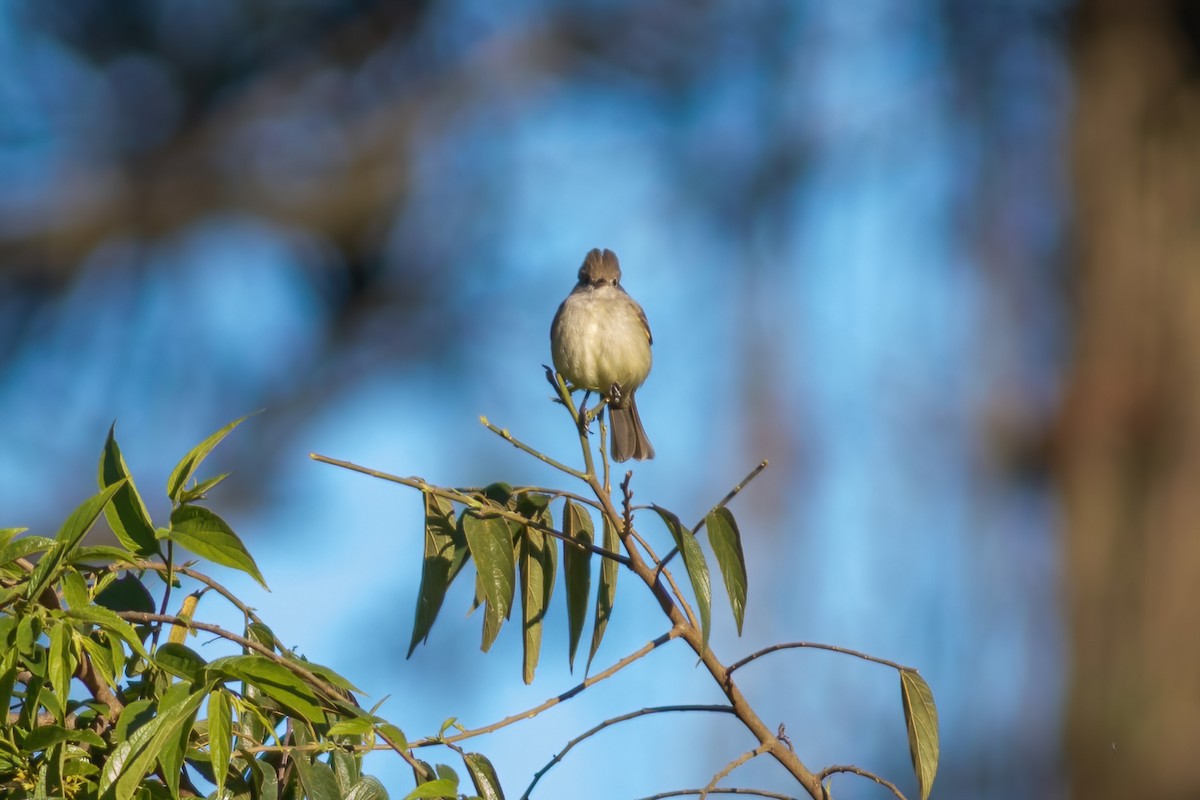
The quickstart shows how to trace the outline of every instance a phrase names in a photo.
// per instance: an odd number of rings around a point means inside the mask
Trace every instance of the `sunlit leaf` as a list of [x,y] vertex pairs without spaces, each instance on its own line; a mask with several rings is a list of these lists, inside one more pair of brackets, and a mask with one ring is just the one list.
[[110,429],[99,463],[98,474],[99,485],[102,489],[124,481],[123,485],[105,508],[105,514],[110,527],[123,546],[132,552],[146,557],[158,552],[158,543],[148,511],[134,484],[133,480],[116,440],[114,423]]
[[192,488],[184,490],[180,495],[178,499],[178,504],[187,504],[205,498],[208,492],[228,477],[230,473],[223,473],[198,483],[198,484]]
[[705,525],[717,564],[721,572],[730,602],[738,633],[742,633],[747,591],[747,572],[740,534],[735,520],[731,512],[725,507],[720,507],[706,516]]
[[49,652],[48,677],[61,706],[65,707],[70,695],[70,686],[77,664],[71,645],[73,627],[59,619],[57,624],[50,628],[48,634],[50,643]]
[[379,780],[370,776],[365,776],[346,793],[344,800],[388,800],[388,793]]
[[232,756],[232,711],[229,696],[225,690],[218,689],[210,692],[207,707],[209,750],[211,764],[218,797],[222,795]]
[[287,668],[260,655],[242,655],[220,658],[208,663],[210,673],[220,673],[251,685],[295,714],[313,723],[325,723],[325,715],[322,700],[304,680]]
[[901,669],[900,674],[901,695],[911,755],[921,800],[928,800],[937,771],[939,756],[938,716],[932,693],[927,683],[915,670]]
[[95,624],[121,637],[136,653],[144,658],[149,657],[136,630],[131,625],[109,609],[95,605],[90,605],[82,608],[68,609],[65,613],[70,618]]
[[452,798],[457,797],[458,782],[445,779],[436,779],[421,785],[405,796],[404,800],[418,800],[422,798]]
[[711,581],[707,562],[696,538],[691,531],[684,527],[676,515],[658,506],[652,506],[665,523],[674,539],[681,556],[694,592],[701,627],[703,647],[707,648],[711,622]]
[[485,599],[485,636],[482,649],[487,652],[504,619],[509,616],[515,592],[515,577],[516,569],[510,528],[504,520],[495,517],[481,518],[469,512],[462,516],[461,523],[471,556],[476,562],[479,586]]
[[452,503],[427,492],[424,495],[425,518],[424,559],[413,630],[407,656],[411,657],[418,643],[426,641],[439,612],[448,588],[463,566],[469,553],[465,537],[456,522]]
[[504,800],[504,795],[493,765],[486,757],[479,753],[466,753],[463,758],[476,791],[482,800]]
[[46,551],[55,546],[55,540],[40,536],[32,535],[16,539],[10,542],[0,549],[0,566],[12,562],[19,558],[24,558],[37,553]]
[[186,505],[178,508],[172,513],[169,538],[198,556],[218,564],[240,570],[248,574],[266,588],[265,582],[255,562],[239,538],[222,518],[203,506]]
[[185,680],[198,684],[206,664],[204,658],[187,646],[179,643],[169,642],[159,647],[154,654],[155,663],[167,672]]
[[539,658],[545,614],[553,588],[554,577],[553,547],[545,533],[526,527],[522,534],[520,548],[520,571],[523,632],[523,680],[527,685],[532,682]]
[[14,528],[6,528],[0,529],[0,552],[2,552],[4,547],[18,535],[29,529],[21,527],[16,527]]
[[204,692],[192,692],[190,684],[177,682],[167,689],[160,702],[157,715],[135,731],[115,749],[101,771],[99,791],[102,796],[112,786],[116,800],[130,800],[141,785],[145,776],[154,766],[166,747],[178,747],[182,728],[190,722],[204,696]]
[[295,754],[292,759],[300,779],[306,800],[341,800],[341,795],[332,769],[325,763],[315,760],[310,761],[308,756],[304,754]]
[[186,484],[191,478],[201,463],[209,454],[230,432],[244,421],[249,416],[244,416],[227,425],[214,433],[192,449],[174,468],[168,480],[167,492],[172,501],[178,503]]
[[56,578],[64,559],[73,552],[111,498],[124,485],[123,481],[112,485],[86,500],[76,508],[64,523],[55,537],[56,546],[40,559],[33,572],[28,587],[26,597],[32,599],[39,597],[44,589]]
[[[573,663],[586,617],[588,601],[590,596],[592,551],[563,543],[563,568],[568,618],[569,638],[569,666],[573,671]],[[593,544],[594,530],[592,518],[585,508],[569,499],[565,501],[563,512],[563,533],[573,540],[589,546]]]
[[[615,600],[619,564],[614,560],[605,557],[601,562],[599,585],[597,592],[592,637],[587,666],[588,671],[598,649],[611,616]],[[617,532],[611,525],[607,517],[603,517],[602,524],[604,548],[615,553],[620,551],[620,541]]]

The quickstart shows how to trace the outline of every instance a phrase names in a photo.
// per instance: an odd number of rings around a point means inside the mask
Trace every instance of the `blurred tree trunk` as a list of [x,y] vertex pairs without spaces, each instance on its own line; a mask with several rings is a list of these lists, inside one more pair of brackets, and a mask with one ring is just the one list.
[[1073,52],[1077,91],[1073,138],[1076,242],[1074,362],[1068,382],[1062,427],[1062,480],[1067,516],[1065,567],[1071,637],[1066,749],[1074,798],[1200,798],[1200,91],[1195,34],[1200,5],[1193,0],[1082,0],[1078,3]]

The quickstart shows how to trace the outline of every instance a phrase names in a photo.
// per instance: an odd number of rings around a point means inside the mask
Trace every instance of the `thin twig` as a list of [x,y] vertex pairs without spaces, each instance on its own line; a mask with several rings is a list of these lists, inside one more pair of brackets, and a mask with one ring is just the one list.
[[[725,794],[755,796],[767,798],[774,800],[797,800],[792,796],[764,790],[734,787],[736,788],[719,788],[712,790],[708,794]],[[657,793],[637,800],[662,800],[666,798],[695,795],[699,795],[704,789],[683,789]]]
[[485,416],[480,416],[480,421],[486,428],[521,450],[533,456],[544,463],[564,473],[580,479],[585,477],[583,473],[552,458],[512,436],[508,430],[500,428],[491,423]]
[[728,673],[732,673],[741,667],[761,657],[781,650],[802,648],[823,650],[851,656],[867,661],[890,667],[899,671],[910,671],[915,672],[916,670],[893,661],[877,657],[855,650],[834,645],[813,642],[797,641],[798,642],[779,643],[755,652],[739,660],[728,667]]
[[315,461],[328,464],[406,486],[465,505],[484,516],[494,516],[510,520],[547,534],[581,550],[588,550],[595,554],[614,560],[628,567],[630,562],[626,556],[599,546],[577,540],[552,527],[498,505],[481,501],[476,497],[458,491],[432,485],[419,478],[398,476],[319,454],[310,452],[310,458]]
[[734,714],[732,707],[723,705],[691,705],[674,705],[644,708],[605,720],[567,743],[542,769],[538,771],[520,800],[527,800],[541,778],[554,766],[561,761],[566,754],[578,744],[603,730],[616,724],[647,715],[661,713],[699,711]]
[[[196,580],[204,584],[222,596],[241,612],[251,622],[262,624],[262,621],[253,610],[228,589],[207,575],[196,570],[187,567],[175,566],[173,572]],[[97,569],[112,572],[126,571],[131,569],[148,570],[154,570],[164,572],[168,571],[168,566],[162,563],[136,560],[125,561],[118,561],[99,567]]]
[[[729,491],[708,513],[710,514],[725,506],[767,467],[770,463],[765,459],[748,473],[746,477]],[[703,526],[707,517],[707,513],[705,517],[692,528],[693,534],[697,534]]]
[[570,699],[587,688],[615,674],[625,667],[641,658],[660,646],[681,635],[682,631],[679,627],[675,627],[659,637],[649,642],[603,671],[591,676],[565,692],[550,698],[536,706],[509,716],[489,725],[474,729],[469,729],[450,737],[427,737],[408,744],[411,749],[460,741],[489,733],[525,719],[531,718],[555,705]]
[[708,795],[714,791],[718,783],[730,774],[738,767],[756,757],[769,751],[774,743],[769,741],[761,744],[756,748],[746,752],[730,762],[712,778],[699,795],[700,800],[704,800]]
[[824,768],[817,776],[823,782],[830,776],[837,773],[851,773],[869,779],[890,790],[898,800],[907,800],[895,784],[871,772],[852,765],[835,765]]

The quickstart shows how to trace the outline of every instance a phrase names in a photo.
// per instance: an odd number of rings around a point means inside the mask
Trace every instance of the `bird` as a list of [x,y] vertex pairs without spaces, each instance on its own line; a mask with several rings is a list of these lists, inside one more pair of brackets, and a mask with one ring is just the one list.
[[647,380],[652,364],[652,335],[644,310],[622,287],[619,261],[613,250],[596,248],[588,252],[578,272],[578,282],[556,312],[550,330],[552,357],[555,369],[573,388],[598,393],[604,398],[611,413],[611,455],[615,462],[654,459],[655,452],[643,427],[636,403],[636,391]]

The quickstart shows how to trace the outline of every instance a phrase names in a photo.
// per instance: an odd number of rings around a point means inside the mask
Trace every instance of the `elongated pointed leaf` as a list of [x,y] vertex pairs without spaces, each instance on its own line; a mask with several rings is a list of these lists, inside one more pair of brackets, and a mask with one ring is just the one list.
[[169,642],[159,647],[154,654],[155,663],[165,671],[184,680],[196,683],[200,682],[206,663],[203,657],[187,646],[179,643]]
[[453,507],[449,501],[426,492],[424,496],[425,514],[424,561],[413,630],[407,657],[410,657],[419,643],[426,641],[439,612],[448,588],[465,563],[469,553],[465,536],[456,523]]
[[481,518],[469,512],[462,516],[461,523],[471,556],[477,565],[478,585],[485,601],[485,634],[482,648],[486,653],[504,621],[509,616],[515,592],[516,568],[510,526],[501,518]]
[[230,473],[223,473],[200,482],[192,488],[182,491],[179,496],[178,501],[179,504],[187,504],[205,498],[208,492],[228,477]]
[[694,534],[682,525],[678,517],[669,511],[658,506],[652,506],[665,523],[674,539],[681,556],[694,592],[701,628],[703,645],[706,649],[711,625],[711,581],[706,559]]
[[344,800],[388,800],[388,793],[380,781],[372,776],[364,776],[346,794]]
[[100,513],[116,492],[120,490],[125,482],[121,481],[104,489],[80,504],[64,523],[55,537],[56,545],[39,561],[32,574],[27,591],[27,598],[34,599],[57,577],[57,573],[65,559],[70,556],[88,531],[94,524]]
[[904,669],[900,671],[901,698],[906,722],[911,757],[918,783],[921,800],[927,800],[936,776],[939,754],[938,716],[931,689],[921,676],[914,670]]
[[227,425],[214,433],[192,449],[174,468],[168,480],[167,492],[172,502],[179,502],[186,485],[202,462],[211,452],[230,432],[244,421],[249,416],[244,416]]
[[466,753],[463,758],[476,791],[481,800],[505,800],[498,777],[492,764],[486,757],[479,753]]
[[197,555],[218,564],[240,570],[248,574],[267,589],[265,582],[255,562],[239,538],[222,518],[207,508],[200,506],[187,505],[175,509],[171,516],[171,527],[167,535],[172,540]]
[[27,528],[18,527],[14,528],[6,528],[0,529],[0,551],[12,541],[19,534],[29,529]]
[[457,781],[439,778],[422,784],[405,796],[404,800],[416,800],[428,798],[457,798]]
[[554,579],[554,548],[545,533],[526,527],[522,533],[520,547],[520,571],[523,631],[523,679],[526,684],[531,684],[539,660],[544,618],[552,592]]
[[[599,586],[597,590],[592,639],[585,673],[590,670],[590,666],[598,650],[614,607],[619,563],[606,557],[601,563]],[[619,553],[620,547],[619,536],[605,516],[602,521],[604,549]]]
[[232,754],[232,713],[230,700],[227,691],[220,688],[210,692],[207,707],[208,730],[210,759],[218,798],[222,795],[229,770]]
[[125,548],[138,555],[149,556],[157,553],[159,547],[154,528],[144,502],[137,491],[131,475],[115,438],[115,422],[110,429],[99,463],[98,476],[99,484],[102,489],[124,480],[124,485],[119,489],[105,509],[105,514],[110,527],[117,538]]
[[747,572],[740,534],[735,520],[731,512],[725,507],[720,507],[705,517],[705,527],[728,594],[738,633],[742,633],[747,591]]
[[10,563],[19,558],[25,558],[30,555],[49,550],[55,546],[55,540],[35,535],[30,535],[13,540],[0,548],[0,566]]
[[132,648],[134,652],[144,658],[150,658],[137,632],[131,624],[121,618],[114,612],[95,604],[81,608],[69,609],[65,612],[67,617],[97,625],[118,636]]
[[204,692],[192,692],[190,684],[178,683],[171,686],[164,694],[156,716],[135,731],[113,751],[101,772],[99,789],[101,796],[112,786],[116,800],[130,800],[141,785],[145,776],[159,759],[165,748],[178,745],[182,728],[190,722],[204,696]]
[[247,683],[282,705],[291,712],[313,723],[324,723],[326,719],[322,700],[304,680],[287,668],[259,654],[224,657],[214,660],[207,666],[210,673],[219,673]]
[[302,754],[293,755],[292,762],[295,766],[304,790],[305,800],[341,800],[341,795],[332,769],[325,763],[315,760],[309,761],[309,756]]
[[71,645],[73,627],[60,619],[59,623],[50,628],[48,633],[50,642],[49,653],[48,678],[61,706],[65,708],[70,695],[70,684],[77,664]]
[[[582,549],[563,542],[563,568],[565,584],[569,634],[569,667],[573,672],[573,664],[586,616],[591,584],[591,550]],[[589,546],[593,544],[594,530],[592,518],[585,508],[569,499],[565,501],[563,513],[563,532],[573,540]]]

